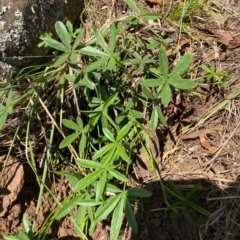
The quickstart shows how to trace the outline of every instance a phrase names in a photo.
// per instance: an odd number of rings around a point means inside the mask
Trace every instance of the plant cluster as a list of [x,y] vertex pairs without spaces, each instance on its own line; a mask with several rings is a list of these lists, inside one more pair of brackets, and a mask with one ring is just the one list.
[[[58,116],[47,112],[52,121],[51,133],[47,140],[50,146],[54,139],[54,131],[58,130],[64,136],[59,143],[59,151],[70,151],[74,159],[75,168],[70,171],[52,171],[52,173],[66,177],[72,186],[72,190],[64,201],[60,203],[55,199],[58,205],[41,229],[34,236],[32,228],[25,215],[24,220],[26,233],[21,232],[16,236],[8,236],[4,239],[43,239],[54,219],[60,219],[70,214],[76,208],[76,216],[71,218],[76,232],[85,238],[94,231],[97,223],[107,218],[111,218],[110,240],[116,240],[120,232],[124,216],[134,232],[138,231],[133,204],[136,197],[150,197],[151,193],[144,189],[128,187],[131,164],[138,147],[142,145],[153,168],[157,171],[154,165],[154,158],[149,143],[149,137],[144,128],[149,117],[151,130],[155,131],[160,127],[167,130],[168,126],[164,113],[171,102],[172,96],[176,90],[188,91],[196,87],[196,83],[190,79],[186,79],[186,73],[190,67],[192,56],[188,53],[181,57],[175,66],[171,68],[166,54],[165,45],[171,39],[165,39],[153,32],[154,37],[147,38],[147,45],[139,39],[130,30],[125,38],[121,38],[125,29],[136,28],[142,25],[146,26],[146,20],[155,20],[162,17],[158,13],[143,13],[143,5],[139,7],[131,0],[125,0],[131,12],[123,22],[113,23],[102,31],[95,26],[93,30],[95,36],[88,42],[84,42],[84,32],[81,28],[74,30],[73,25],[68,21],[65,26],[63,22],[56,22],[55,27],[59,40],[54,40],[50,34],[46,33],[40,37],[41,41],[38,47],[49,47],[54,49],[55,60],[39,74],[34,76],[34,81],[32,85],[32,100],[29,104],[30,113],[35,114],[40,118],[35,108],[35,103],[40,101],[39,93],[49,81],[58,80],[56,99],[62,99],[56,105]],[[187,207],[191,207],[203,214],[208,214],[207,211],[190,202],[189,197],[199,188],[199,184],[185,196],[172,184],[173,191],[168,189],[161,183],[164,191],[169,190],[179,199],[174,205],[166,202],[169,208],[177,212],[176,207],[182,206],[184,214],[189,221],[191,218],[187,211]],[[73,91],[76,97],[76,115],[69,117],[63,114],[67,102],[64,85]],[[12,110],[12,90],[8,90],[8,97],[5,105],[0,105],[1,116],[0,123],[1,128]],[[43,178],[37,178],[42,189],[47,187],[43,184],[52,154],[48,152]],[[133,87],[135,71],[142,80],[138,88]],[[157,50],[158,54],[154,56],[149,53],[153,50]],[[37,174],[37,170],[30,158],[29,163],[33,165],[33,169]],[[82,101],[83,109],[77,105]],[[60,125],[56,122],[60,118]]]

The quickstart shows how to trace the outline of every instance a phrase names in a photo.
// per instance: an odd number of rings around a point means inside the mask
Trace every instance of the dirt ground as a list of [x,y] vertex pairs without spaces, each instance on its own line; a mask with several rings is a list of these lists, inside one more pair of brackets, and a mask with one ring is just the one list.
[[[203,96],[180,94],[181,99],[177,112],[168,115],[169,131],[163,137],[151,132],[148,125],[146,128],[152,141],[156,161],[163,183],[168,185],[167,181],[172,180],[186,194],[196,183],[201,182],[202,188],[190,199],[196,204],[211,212],[211,216],[204,216],[192,209],[188,209],[193,223],[188,222],[181,213],[177,214],[167,209],[162,190],[155,172],[150,171],[141,148],[131,169],[130,186],[139,186],[150,190],[153,194],[151,198],[139,200],[136,204],[136,213],[139,230],[138,234],[133,233],[127,224],[121,234],[122,239],[141,240],[153,240],[157,239],[170,240],[195,240],[240,239],[240,202],[239,198],[240,148],[239,142],[240,138],[240,105],[238,89],[240,88],[240,53],[240,2],[216,0],[207,6],[216,14],[209,16],[194,16],[201,20],[198,24],[194,25],[194,32],[190,33],[178,28],[174,23],[165,18],[156,26],[165,30],[170,38],[174,38],[175,49],[169,48],[167,52],[170,59],[174,59],[182,52],[190,52],[194,57],[194,63],[197,67],[203,64],[215,64],[218,71],[225,72],[230,76],[226,90],[219,85],[207,84],[202,84],[195,90]],[[22,218],[25,212],[28,216],[30,221],[37,219],[36,229],[40,228],[55,205],[49,193],[45,192],[39,213],[35,215],[36,206],[39,189],[35,176],[29,166],[23,161],[13,156],[4,166],[4,160],[6,156],[6,146],[1,146],[1,169],[6,169],[0,187],[0,238],[8,233],[13,234],[19,229],[23,229]],[[111,19],[120,17],[126,12],[126,6],[122,0],[116,1],[104,0],[100,2],[93,0],[85,17],[85,28],[90,37],[93,23],[102,26]],[[54,222],[46,239],[80,239],[74,232],[70,220],[67,218],[61,221]],[[172,1],[148,0],[146,10],[162,12],[164,16],[169,15],[172,9],[182,2],[180,1]],[[66,197],[70,187],[63,178],[58,178],[55,185],[49,180],[49,187],[56,195],[60,201]],[[100,223],[90,239],[97,240],[107,240],[110,227],[108,221]],[[167,193],[167,199],[171,203],[177,199]],[[96,9],[102,13],[96,19]],[[202,72],[191,73],[201,77]],[[65,168],[64,164],[58,168]],[[141,33],[143,38],[145,33]]]

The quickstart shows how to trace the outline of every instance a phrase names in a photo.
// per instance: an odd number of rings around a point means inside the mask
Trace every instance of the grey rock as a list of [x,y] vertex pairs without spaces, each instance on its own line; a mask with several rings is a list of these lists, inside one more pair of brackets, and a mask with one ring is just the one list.
[[40,41],[39,36],[46,32],[50,32],[55,33],[55,27],[54,29],[55,22],[59,20],[64,22],[67,20],[74,22],[77,18],[83,5],[83,0],[0,0],[0,75],[7,77],[13,76],[19,68],[25,67],[44,60],[44,58],[38,59],[30,56],[45,56],[47,53],[47,49],[43,48],[38,48],[37,45]]

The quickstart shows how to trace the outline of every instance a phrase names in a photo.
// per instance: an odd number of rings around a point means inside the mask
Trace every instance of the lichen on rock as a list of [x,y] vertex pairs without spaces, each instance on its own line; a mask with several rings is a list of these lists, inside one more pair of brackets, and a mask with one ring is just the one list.
[[24,67],[30,64],[31,65],[42,60],[41,57],[47,54],[47,49],[37,47],[37,45],[40,41],[39,36],[46,32],[50,32],[54,33],[54,28],[55,22],[59,20],[64,22],[67,20],[74,22],[78,17],[84,0],[17,0],[19,1],[11,0],[1,0],[0,9],[0,64],[0,75],[8,77],[14,75],[17,69]]

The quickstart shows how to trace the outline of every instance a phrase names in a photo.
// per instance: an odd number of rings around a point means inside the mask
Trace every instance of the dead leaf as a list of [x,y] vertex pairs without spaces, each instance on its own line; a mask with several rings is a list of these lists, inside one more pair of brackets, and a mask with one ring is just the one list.
[[203,132],[202,134],[201,132],[199,135],[200,142],[202,147],[203,147],[209,151],[209,153],[213,153],[215,152],[217,148],[213,146],[211,146],[211,145],[204,136]]
[[233,41],[229,44],[228,48],[231,49],[232,49],[236,48],[240,46],[240,34],[238,34],[234,36]]

